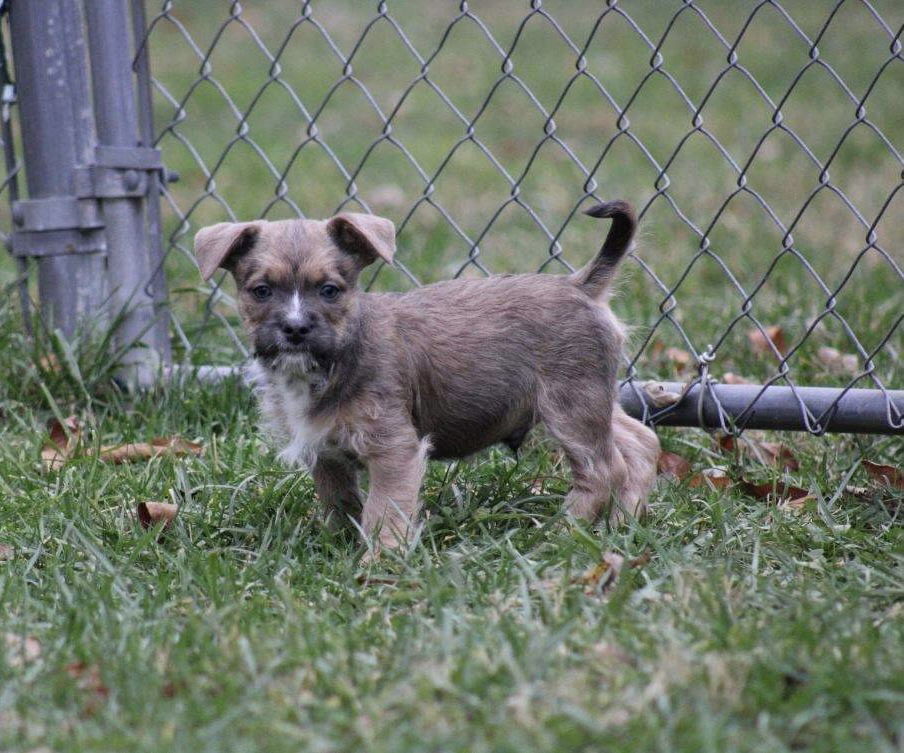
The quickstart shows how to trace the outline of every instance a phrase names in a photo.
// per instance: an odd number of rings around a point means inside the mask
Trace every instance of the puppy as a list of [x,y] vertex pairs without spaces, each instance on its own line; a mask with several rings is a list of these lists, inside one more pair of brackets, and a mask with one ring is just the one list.
[[[500,442],[516,451],[532,427],[541,421],[562,446],[573,475],[573,485],[564,502],[570,515],[592,521],[605,511],[613,524],[642,513],[655,476],[659,447],[657,435],[620,409],[616,377],[625,335],[605,300],[617,265],[629,247],[637,222],[629,204],[612,200],[586,212],[593,217],[613,219],[600,253],[588,266],[571,275],[524,274],[442,282],[401,294],[367,294],[356,287],[361,269],[379,260],[392,264],[396,231],[389,219],[347,212],[324,221],[300,220],[221,223],[198,231],[194,249],[203,278],[224,267],[236,280],[240,313],[254,349],[253,371],[265,429],[278,444],[283,461],[309,467],[328,521],[357,523],[378,549],[403,545],[414,532],[420,510],[419,491],[428,458],[458,459]],[[362,465],[369,473],[369,491],[363,500],[357,481]]]

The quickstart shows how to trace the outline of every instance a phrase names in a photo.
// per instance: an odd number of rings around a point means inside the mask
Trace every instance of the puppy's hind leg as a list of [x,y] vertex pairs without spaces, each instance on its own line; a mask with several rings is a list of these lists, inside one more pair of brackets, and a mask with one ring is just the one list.
[[573,485],[565,500],[566,511],[571,515],[593,523],[604,510],[609,510],[613,499],[623,485],[627,471],[624,460],[615,448],[612,440],[611,413],[607,405],[607,391],[592,388],[582,392],[585,396],[594,395],[599,399],[559,400],[541,409],[542,419],[549,431],[561,444],[572,471]]
[[312,474],[317,494],[323,508],[324,521],[327,527],[334,531],[354,527],[353,520],[360,519],[362,504],[361,493],[358,484],[358,475],[357,468],[353,462],[341,456],[319,455],[312,470]]
[[658,459],[660,454],[660,443],[654,431],[627,415],[619,404],[614,405],[612,429],[615,448],[624,460],[626,474],[617,495],[617,506],[613,507],[610,517],[613,523],[623,524],[628,516],[641,517],[647,512],[647,500],[656,480]]

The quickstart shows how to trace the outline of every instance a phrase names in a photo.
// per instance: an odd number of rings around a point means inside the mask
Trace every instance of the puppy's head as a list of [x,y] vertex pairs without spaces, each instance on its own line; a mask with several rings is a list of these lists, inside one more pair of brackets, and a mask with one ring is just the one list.
[[391,264],[395,249],[395,229],[392,221],[366,214],[345,213],[324,221],[312,220],[260,221],[240,223],[222,223],[201,229],[195,237],[195,253],[202,276],[208,280],[219,267],[232,273],[237,286],[239,310],[256,356],[271,368],[302,372],[328,367],[352,344],[359,305],[356,283],[361,269],[379,259]]

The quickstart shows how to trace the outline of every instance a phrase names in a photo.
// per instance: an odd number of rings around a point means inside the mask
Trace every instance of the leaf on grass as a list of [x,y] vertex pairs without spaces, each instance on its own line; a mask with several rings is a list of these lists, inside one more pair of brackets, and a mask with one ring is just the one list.
[[649,402],[656,408],[663,408],[677,403],[681,401],[683,394],[679,393],[668,391],[663,383],[654,381],[643,383],[642,388],[647,397]]
[[682,349],[674,347],[667,347],[664,352],[665,359],[674,366],[676,372],[681,373],[685,371],[694,361],[692,355],[688,352]]
[[742,376],[727,371],[721,378],[721,382],[730,385],[747,385],[754,384],[754,382]]
[[49,439],[41,451],[42,464],[45,470],[58,470],[73,456],[80,442],[82,430],[82,424],[75,415],[67,417],[62,423],[57,419],[52,419],[48,424]]
[[731,479],[723,469],[715,468],[709,468],[693,475],[688,482],[688,486],[692,488],[697,488],[707,486],[713,489],[717,489],[726,488],[731,485]]
[[894,487],[900,489],[904,489],[904,473],[899,469],[889,465],[878,464],[865,459],[860,462],[864,468],[873,480],[884,485]]
[[626,561],[622,555],[610,551],[603,554],[602,561],[576,578],[575,582],[584,585],[586,594],[590,595],[594,594],[601,595],[612,588],[623,569],[631,569],[645,566],[650,560],[651,556],[648,550],[638,557]]
[[845,354],[834,348],[825,346],[819,348],[817,352],[817,356],[819,360],[831,373],[852,375],[858,373],[860,368],[858,357],[854,354]]
[[65,673],[71,678],[76,681],[78,687],[82,690],[94,694],[98,696],[105,697],[109,694],[109,690],[103,682],[101,678],[99,666],[96,664],[87,664],[81,661],[77,661],[66,665],[64,668]]
[[760,355],[774,355],[773,348],[778,351],[781,355],[785,355],[787,351],[787,346],[783,330],[779,325],[772,325],[761,329],[757,327],[747,332],[748,339],[754,352]]
[[659,474],[671,477],[678,480],[682,480],[690,474],[691,468],[691,463],[685,458],[675,453],[664,451],[660,453],[658,461],[658,470]]
[[54,373],[62,371],[62,367],[56,355],[52,353],[47,355],[40,357],[38,361],[38,365],[41,370]]
[[748,495],[760,500],[774,499],[781,502],[795,502],[800,504],[813,497],[808,490],[782,482],[772,483],[754,483],[742,479],[739,484],[740,488]]
[[15,554],[14,548],[8,544],[0,543],[0,561],[4,561],[13,559]]
[[14,668],[20,667],[37,659],[41,653],[41,644],[37,639],[31,636],[24,636],[13,633],[5,633],[4,638],[6,659],[7,665]]
[[162,455],[172,456],[199,455],[203,452],[203,445],[185,440],[179,437],[158,437],[146,443],[130,443],[119,445],[101,447],[98,457],[101,461],[119,464],[152,459]]
[[729,452],[737,452],[741,455],[751,457],[764,465],[776,466],[788,471],[796,471],[800,467],[799,462],[791,450],[785,444],[760,440],[749,434],[738,437],[721,433],[717,435],[718,445],[721,450]]
[[158,524],[163,524],[163,528],[168,528],[178,513],[178,507],[172,504],[152,501],[143,501],[138,503],[136,510],[138,519],[142,527],[146,529]]

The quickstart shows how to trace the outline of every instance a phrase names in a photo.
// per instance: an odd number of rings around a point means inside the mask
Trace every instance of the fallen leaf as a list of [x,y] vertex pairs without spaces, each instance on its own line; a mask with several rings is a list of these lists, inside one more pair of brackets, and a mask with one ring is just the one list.
[[64,668],[65,673],[74,680],[78,689],[84,693],[83,701],[82,714],[88,716],[95,715],[102,701],[106,700],[109,694],[109,689],[102,680],[99,666],[95,664],[87,664],[81,661],[69,663]]
[[574,582],[584,585],[586,594],[596,594],[601,595],[611,589],[623,569],[629,569],[641,567],[650,561],[651,556],[648,551],[637,557],[626,561],[622,555],[610,551],[603,554],[602,561],[576,578]]
[[819,348],[817,352],[817,357],[827,368],[830,372],[838,374],[847,374],[852,375],[858,373],[860,368],[858,357],[854,354],[845,354],[832,347],[825,346]]
[[11,546],[6,544],[0,543],[0,561],[4,561],[13,559],[15,554],[15,549]]
[[688,482],[688,486],[692,488],[698,488],[704,485],[714,489],[725,488],[731,485],[731,480],[724,470],[716,468],[710,468],[693,475]]
[[97,455],[100,460],[116,464],[153,459],[162,455],[174,456],[199,455],[203,452],[203,445],[185,440],[179,437],[162,437],[154,439],[147,443],[130,443],[119,445],[102,447]]
[[4,637],[6,660],[7,665],[14,668],[22,666],[37,659],[41,653],[41,644],[37,639],[31,636],[24,636],[13,633],[5,633]]
[[67,417],[62,423],[57,419],[52,419],[48,424],[49,441],[45,444],[41,452],[42,464],[45,470],[58,470],[75,452],[81,440],[82,424],[75,415]]
[[727,371],[721,378],[722,383],[730,385],[747,385],[754,384],[754,382],[742,376]]
[[873,480],[885,485],[900,489],[904,489],[904,473],[899,469],[892,466],[879,464],[864,459],[860,462],[869,475]]
[[136,510],[138,519],[143,528],[147,529],[157,524],[162,523],[165,530],[170,525],[178,513],[178,507],[172,504],[152,501],[143,501],[138,503]]
[[663,383],[654,381],[643,383],[642,388],[650,403],[657,408],[663,408],[677,403],[681,401],[683,394],[679,393],[668,391]]
[[752,457],[763,465],[774,465],[790,471],[795,471],[799,469],[799,462],[791,450],[785,444],[759,440],[748,434],[738,437],[728,434],[720,433],[716,435],[719,448],[724,451],[731,452],[737,452],[742,455]]
[[798,513],[804,510],[808,502],[815,499],[814,495],[805,495],[807,496],[784,499],[779,501],[778,506],[783,509]]
[[52,372],[58,372],[62,370],[62,367],[56,355],[52,353],[41,357],[38,361],[38,365],[43,371]]
[[675,368],[678,373],[682,373],[692,364],[694,359],[690,353],[684,350],[674,347],[667,347],[664,352],[665,357]]
[[96,664],[86,664],[85,662],[77,661],[64,666],[64,670],[69,677],[77,681],[78,687],[83,690],[89,691],[105,697],[108,695],[109,691],[101,679],[99,666]]
[[742,479],[739,484],[740,488],[747,494],[757,499],[762,500],[773,498],[780,501],[784,500],[793,501],[801,500],[813,497],[808,490],[785,483],[753,483]]
[[754,352],[761,355],[774,355],[773,348],[778,351],[781,355],[785,355],[787,351],[787,347],[783,330],[779,325],[771,325],[762,329],[758,328],[754,328],[747,333],[751,346]]
[[658,473],[679,480],[683,479],[690,474],[691,468],[691,463],[685,458],[675,453],[664,451],[660,453],[658,461]]

